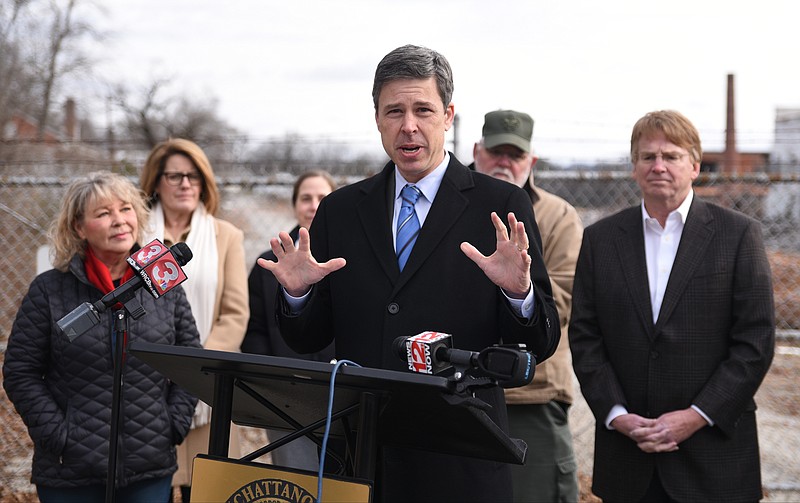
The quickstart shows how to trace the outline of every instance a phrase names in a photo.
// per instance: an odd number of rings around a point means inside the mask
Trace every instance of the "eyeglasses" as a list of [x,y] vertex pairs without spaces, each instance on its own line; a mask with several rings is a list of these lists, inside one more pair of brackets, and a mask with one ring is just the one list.
[[198,173],[190,173],[168,172],[164,172],[162,175],[170,186],[177,186],[181,185],[184,177],[188,179],[190,185],[195,186],[199,186],[202,181],[202,176]]
[[672,152],[664,152],[660,154],[656,154],[651,152],[646,152],[638,155],[638,160],[644,164],[650,166],[654,165],[659,157],[661,158],[664,165],[671,166],[677,166],[685,156],[689,155],[688,153]]

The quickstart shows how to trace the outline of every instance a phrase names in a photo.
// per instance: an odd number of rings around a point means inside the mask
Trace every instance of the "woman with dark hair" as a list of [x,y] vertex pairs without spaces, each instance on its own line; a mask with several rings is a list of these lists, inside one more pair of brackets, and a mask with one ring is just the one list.
[[[125,178],[109,172],[99,172],[77,179],[69,186],[50,234],[55,268],[36,276],[23,300],[10,334],[3,369],[5,391],[28,428],[34,447],[32,478],[41,502],[101,502],[105,500],[111,424],[116,339],[113,308],[100,314],[100,323],[71,341],[55,327],[57,322],[83,302],[94,302],[134,276],[125,259],[138,249],[141,229],[147,224],[148,214],[141,192]],[[188,432],[196,399],[134,356],[127,354],[124,363],[125,386],[121,395],[121,419],[116,480],[116,501],[168,501],[172,477],[176,469],[176,446]],[[173,345],[199,347],[199,338],[184,290],[179,286],[157,300],[140,289],[136,294],[147,314],[139,319],[128,318],[127,340]]]
[[[242,348],[244,352],[319,361],[330,361],[334,355],[332,344],[318,353],[306,354],[299,354],[290,349],[283,340],[277,326],[275,315],[275,301],[278,284],[273,274],[265,269],[255,265],[251,271],[249,278],[250,306],[250,318]],[[309,228],[322,199],[336,188],[336,183],[326,171],[313,170],[302,173],[294,183],[292,195],[292,205],[298,225],[289,233],[292,238],[296,242],[300,227]],[[319,463],[316,444],[306,438],[300,438],[271,452],[273,464],[300,469],[316,470]],[[268,435],[272,441],[282,437],[282,432],[270,430]],[[276,260],[272,251],[266,251],[260,257],[269,260]]]
[[[250,317],[242,347],[243,352],[326,361],[333,357],[333,352],[328,350],[310,355],[301,355],[291,350],[283,340],[277,326],[274,315],[275,299],[278,283],[272,273],[255,265],[249,274]],[[294,183],[291,201],[297,225],[288,233],[296,243],[300,227],[310,228],[318,206],[323,198],[336,189],[336,183],[327,171],[313,170],[302,173]],[[274,252],[267,250],[259,257],[275,261]]]

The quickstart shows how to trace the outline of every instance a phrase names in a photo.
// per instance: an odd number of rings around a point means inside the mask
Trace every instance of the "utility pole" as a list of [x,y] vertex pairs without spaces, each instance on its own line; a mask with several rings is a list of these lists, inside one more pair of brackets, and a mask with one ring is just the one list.
[[455,114],[453,122],[453,138],[452,142],[453,146],[453,152],[456,157],[458,156],[458,135],[459,115]]
[[109,94],[106,98],[106,120],[107,124],[106,137],[107,149],[109,157],[110,166],[115,166],[116,162],[116,150],[112,119],[112,98]]

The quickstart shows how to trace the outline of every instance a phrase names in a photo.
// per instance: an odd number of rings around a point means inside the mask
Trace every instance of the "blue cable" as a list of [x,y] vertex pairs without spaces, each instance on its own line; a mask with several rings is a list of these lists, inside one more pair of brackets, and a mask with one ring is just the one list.
[[332,417],[332,411],[334,396],[335,377],[340,367],[344,365],[351,365],[357,367],[361,366],[349,360],[340,360],[335,363],[331,374],[329,390],[329,397],[326,420],[326,424],[323,437],[318,475],[317,503],[322,503],[322,491],[324,467],[325,462],[327,445]]

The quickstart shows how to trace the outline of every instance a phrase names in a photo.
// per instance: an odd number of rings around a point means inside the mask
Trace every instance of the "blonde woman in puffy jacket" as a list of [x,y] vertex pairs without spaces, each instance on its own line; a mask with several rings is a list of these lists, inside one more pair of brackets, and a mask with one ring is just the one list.
[[[147,222],[148,213],[139,190],[123,176],[101,171],[75,180],[68,189],[51,234],[55,268],[36,276],[22,301],[8,341],[3,370],[5,391],[26,425],[34,445],[31,479],[42,502],[60,501],[88,503],[104,501],[108,464],[114,370],[114,308],[100,314],[100,323],[71,341],[56,329],[56,322],[83,302],[93,303],[133,276],[125,259],[138,248],[140,230]],[[176,447],[187,434],[197,399],[129,353],[125,360],[116,481],[116,502],[168,501],[172,477],[177,468]],[[127,340],[173,345],[199,347],[199,338],[187,298],[180,285],[157,300],[141,289],[136,294],[147,314],[136,320],[129,317]]]

